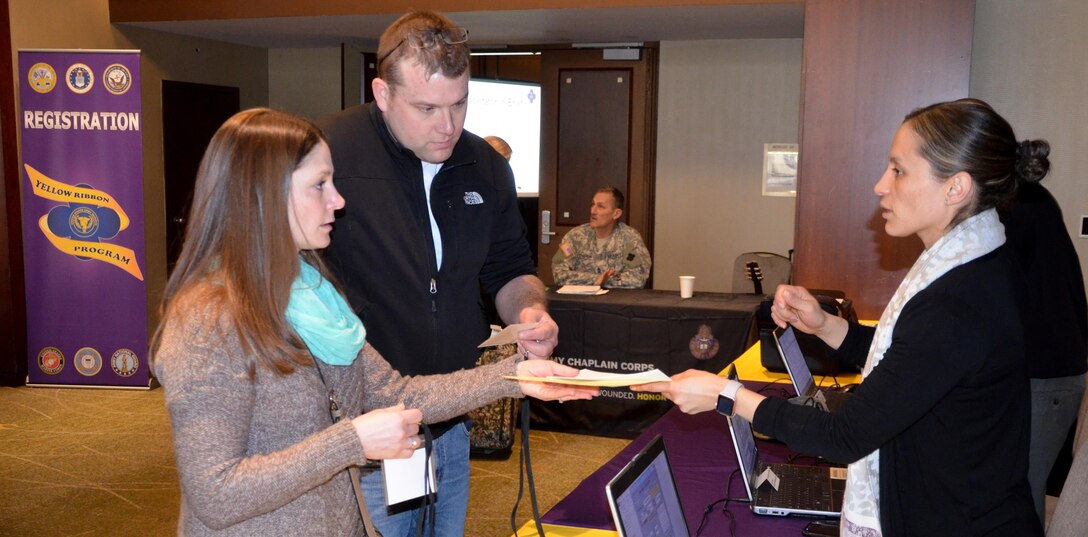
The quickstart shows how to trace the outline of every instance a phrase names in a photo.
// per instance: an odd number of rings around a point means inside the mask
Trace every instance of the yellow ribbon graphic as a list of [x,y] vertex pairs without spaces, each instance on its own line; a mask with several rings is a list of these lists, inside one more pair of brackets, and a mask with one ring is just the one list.
[[66,203],[80,203],[104,207],[114,210],[120,218],[120,230],[126,229],[130,221],[126,213],[112,197],[101,191],[84,187],[74,187],[48,177],[35,169],[28,164],[24,164],[35,195],[43,198]]
[[139,280],[143,281],[142,273],[136,262],[134,250],[113,244],[95,242],[79,241],[57,236],[48,229],[48,215],[39,218],[39,226],[43,233],[54,246],[62,252],[70,255],[94,259],[114,265],[124,270]]
[[[103,261],[122,269],[142,282],[143,277],[132,249],[112,244],[75,240],[58,236],[51,232],[48,227],[48,214],[39,218],[39,227],[48,240],[60,251],[66,254]],[[81,187],[74,187],[52,179],[42,174],[29,165],[24,164],[32,184],[34,193],[40,197],[60,202],[89,204],[113,209],[120,217],[120,231],[129,226],[129,218],[117,202],[109,195],[97,190]]]

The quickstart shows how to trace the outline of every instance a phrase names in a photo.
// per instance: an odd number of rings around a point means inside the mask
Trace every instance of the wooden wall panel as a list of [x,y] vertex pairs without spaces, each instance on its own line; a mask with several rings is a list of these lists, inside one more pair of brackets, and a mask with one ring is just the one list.
[[[0,223],[0,350],[0,385],[16,386],[24,383],[27,371],[27,349],[25,295],[22,243],[21,203],[19,183],[21,179],[16,142],[15,85],[11,76],[0,79],[0,144],[2,151],[0,166]],[[0,32],[0,72],[12,73],[13,69],[13,54],[10,32]],[[5,29],[10,26],[8,2],[0,4],[0,21]]]
[[472,56],[470,66],[472,78],[479,78],[512,81],[540,83],[541,79],[541,62],[539,54],[529,56]]
[[845,290],[863,318],[876,318],[923,247],[917,238],[891,238],[885,234],[873,187],[885,167],[892,138],[903,117],[915,107],[968,96],[974,7],[974,0],[807,0],[805,10],[799,176],[795,241],[794,282],[802,286]]

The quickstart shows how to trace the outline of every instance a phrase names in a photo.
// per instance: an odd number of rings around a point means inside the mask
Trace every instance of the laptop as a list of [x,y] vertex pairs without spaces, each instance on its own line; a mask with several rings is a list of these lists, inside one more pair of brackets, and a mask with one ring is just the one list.
[[786,516],[791,515],[818,516],[840,516],[848,471],[842,467],[810,466],[779,463],[773,464],[761,464],[750,423],[738,415],[728,417],[729,427],[740,470],[752,511],[760,515]]
[[606,485],[606,493],[613,518],[620,537],[639,537],[666,536],[689,537],[690,533],[686,522],[662,437],[658,435]]
[[[802,333],[796,333],[798,342],[810,371],[816,376],[834,376],[841,373],[850,374],[856,371],[842,363],[837,359],[828,356],[828,346],[816,336]],[[759,331],[760,351],[760,364],[769,371],[783,374],[787,372],[781,356],[774,342],[773,330],[778,327],[772,326],[768,328],[761,327]]]
[[784,329],[776,328],[773,333],[776,345],[784,363],[788,374],[794,386],[798,396],[790,401],[793,403],[818,407],[826,411],[835,411],[843,405],[850,394],[845,392],[830,391],[826,392],[819,389],[810,370],[796,338],[796,334],[791,326]]

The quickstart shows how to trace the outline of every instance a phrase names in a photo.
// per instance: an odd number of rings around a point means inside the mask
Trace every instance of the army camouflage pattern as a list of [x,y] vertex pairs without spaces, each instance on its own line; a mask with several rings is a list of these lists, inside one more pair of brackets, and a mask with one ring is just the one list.
[[[517,410],[517,399],[505,398],[471,411],[467,414],[472,423],[470,430],[470,451],[473,456],[480,456],[488,458],[507,458],[513,445]],[[477,366],[498,362],[517,352],[517,343],[486,348],[476,362]]]
[[600,250],[598,249],[595,231],[589,224],[584,224],[573,229],[564,236],[552,262],[553,276],[557,285],[595,285],[599,275],[610,268],[617,272],[602,287],[611,288],[644,288],[653,262],[638,230],[619,222]]

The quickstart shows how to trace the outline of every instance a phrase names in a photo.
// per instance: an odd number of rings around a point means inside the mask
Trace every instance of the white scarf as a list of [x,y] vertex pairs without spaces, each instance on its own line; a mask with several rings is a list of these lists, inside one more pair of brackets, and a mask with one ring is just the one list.
[[[895,325],[902,310],[912,297],[950,270],[992,252],[1005,242],[1004,228],[993,208],[971,217],[962,222],[924,251],[916,261],[891,299],[879,320],[862,375],[866,378],[878,364],[890,346]],[[879,482],[879,449],[849,465],[840,533],[842,537],[881,537]]]

